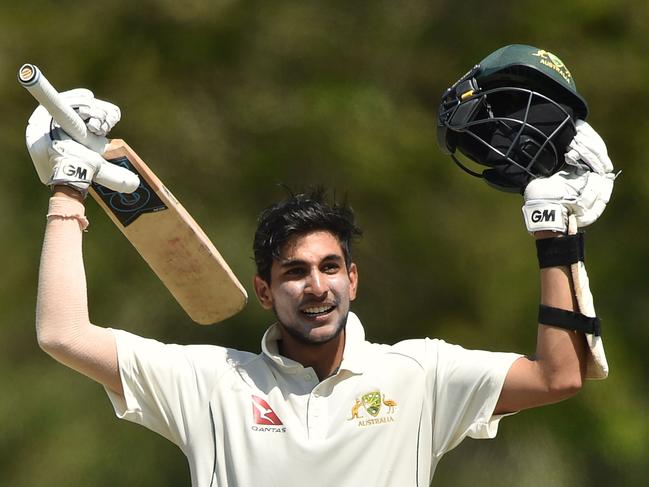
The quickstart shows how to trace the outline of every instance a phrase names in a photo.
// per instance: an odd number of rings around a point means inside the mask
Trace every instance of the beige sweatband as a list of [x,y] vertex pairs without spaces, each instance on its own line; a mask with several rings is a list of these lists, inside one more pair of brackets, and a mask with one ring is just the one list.
[[76,219],[78,222],[81,229],[85,231],[89,225],[89,221],[85,216],[85,206],[80,202],[71,198],[54,196],[50,198],[48,212],[46,216],[48,220],[53,217],[56,217],[64,219]]

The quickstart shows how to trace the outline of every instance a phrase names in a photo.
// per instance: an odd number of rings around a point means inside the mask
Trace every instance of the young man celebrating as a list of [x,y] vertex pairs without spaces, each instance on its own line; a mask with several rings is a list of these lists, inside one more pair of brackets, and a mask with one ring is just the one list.
[[[83,165],[97,158],[73,141],[68,140],[29,146],[40,175],[47,166],[54,175],[40,270],[36,326],[40,346],[57,360],[103,384],[119,417],[144,425],[178,445],[187,457],[194,487],[268,485],[357,486],[429,485],[440,457],[467,437],[493,438],[503,415],[565,399],[580,390],[589,367],[602,366],[602,354],[592,352],[597,320],[578,313],[576,289],[569,268],[580,261],[581,238],[567,233],[568,214],[589,215],[591,224],[603,210],[613,184],[603,188],[597,172],[571,168],[526,185],[526,210],[553,207],[567,218],[551,222],[540,222],[525,210],[527,228],[533,227],[541,270],[541,307],[535,356],[470,350],[435,339],[406,340],[391,346],[366,342],[360,319],[349,310],[359,284],[359,271],[352,257],[352,242],[360,233],[349,206],[328,200],[322,190],[292,196],[262,212],[253,244],[257,269],[253,287],[262,306],[273,312],[277,320],[263,335],[260,354],[207,345],[168,345],[123,331],[97,327],[89,321],[81,247],[83,231],[87,225],[83,206],[85,191],[98,167],[89,164],[88,180],[80,181],[59,170],[65,164]],[[581,145],[571,148],[593,166],[604,167],[607,159],[596,133],[581,125]],[[101,122],[111,120],[104,106],[93,116]],[[92,107],[97,101],[89,97],[85,103]],[[31,120],[30,125],[44,126],[42,121]],[[89,119],[88,127],[102,124]]]

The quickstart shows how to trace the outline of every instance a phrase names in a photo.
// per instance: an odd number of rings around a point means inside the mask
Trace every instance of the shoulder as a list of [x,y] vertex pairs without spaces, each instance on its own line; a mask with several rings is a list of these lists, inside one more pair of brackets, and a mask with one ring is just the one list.
[[452,364],[466,363],[475,367],[487,367],[505,362],[510,362],[513,356],[519,356],[515,354],[468,349],[460,345],[449,343],[441,339],[426,338],[409,339],[398,342],[393,345],[367,343],[367,351],[372,354],[389,355],[396,355],[415,362],[425,369],[434,369],[439,366],[446,367]]
[[204,344],[187,344],[165,343],[155,339],[143,337],[126,331],[113,329],[120,360],[125,359],[155,363],[169,367],[185,364],[197,369],[213,369],[225,366],[236,367],[256,359],[257,354],[216,345]]
[[366,342],[366,353],[374,356],[379,355],[386,359],[390,358],[399,359],[415,364],[423,369],[430,369],[436,361],[439,353],[439,347],[446,345],[442,340],[426,338],[404,340],[391,345]]

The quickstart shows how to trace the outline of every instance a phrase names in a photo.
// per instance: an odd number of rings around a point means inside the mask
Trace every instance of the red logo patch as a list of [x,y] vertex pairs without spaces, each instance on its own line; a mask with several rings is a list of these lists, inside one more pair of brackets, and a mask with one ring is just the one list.
[[276,414],[265,400],[255,395],[251,395],[252,400],[253,416],[255,424],[260,425],[273,425],[278,426],[283,424]]

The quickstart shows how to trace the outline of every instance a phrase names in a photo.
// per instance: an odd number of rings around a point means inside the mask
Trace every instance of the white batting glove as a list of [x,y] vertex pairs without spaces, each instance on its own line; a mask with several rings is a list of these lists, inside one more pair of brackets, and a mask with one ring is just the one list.
[[565,160],[568,164],[579,167],[581,164],[585,164],[590,170],[600,174],[605,174],[613,171],[613,165],[608,155],[606,146],[603,140],[591,126],[586,122],[582,120],[577,120],[576,125],[576,134],[568,147],[568,151],[565,155]]
[[53,141],[49,149],[50,158],[49,158],[52,169],[52,173],[48,183],[50,186],[61,185],[66,185],[74,188],[85,195],[94,177],[99,171],[103,164],[109,164],[101,155],[70,139],[65,140],[57,140]]
[[565,169],[547,178],[538,178],[531,181],[525,189],[523,213],[528,232],[547,230],[564,233],[567,229],[568,215],[575,215],[578,228],[587,226],[595,222],[603,212],[610,199],[615,178],[612,162],[608,156],[605,143],[589,124],[580,120],[576,122],[577,134],[569,146],[565,158],[567,165]]
[[587,226],[595,222],[603,212],[610,198],[615,177],[612,173],[600,174],[582,169],[572,168],[559,172],[548,178],[539,178],[530,182],[524,191],[524,200],[523,213],[526,226],[529,232],[548,230],[565,233],[569,214],[575,214],[578,228]]
[[[85,151],[71,144],[55,144],[55,142],[70,141],[68,136],[58,126],[44,107],[39,106],[30,117],[26,131],[26,144],[41,183],[51,186],[57,184],[68,184],[85,194],[91,179],[98,174],[108,175],[102,183],[111,190],[122,192],[132,192],[140,185],[137,176],[123,168],[114,176],[116,166],[112,165],[98,155],[104,153],[109,141],[104,137],[120,119],[121,113],[117,106],[105,101],[95,99],[91,91],[84,89],[74,89],[60,94],[77,111],[85,122],[90,132],[86,140],[89,150]],[[101,172],[102,164],[105,169]],[[85,161],[79,160],[85,157]]]
[[121,118],[121,112],[118,106],[106,101],[100,100],[95,98],[93,92],[87,89],[81,88],[61,93],[69,105],[75,109],[79,115],[84,121],[89,130],[96,135],[101,136],[106,136],[114,126],[118,123]]

